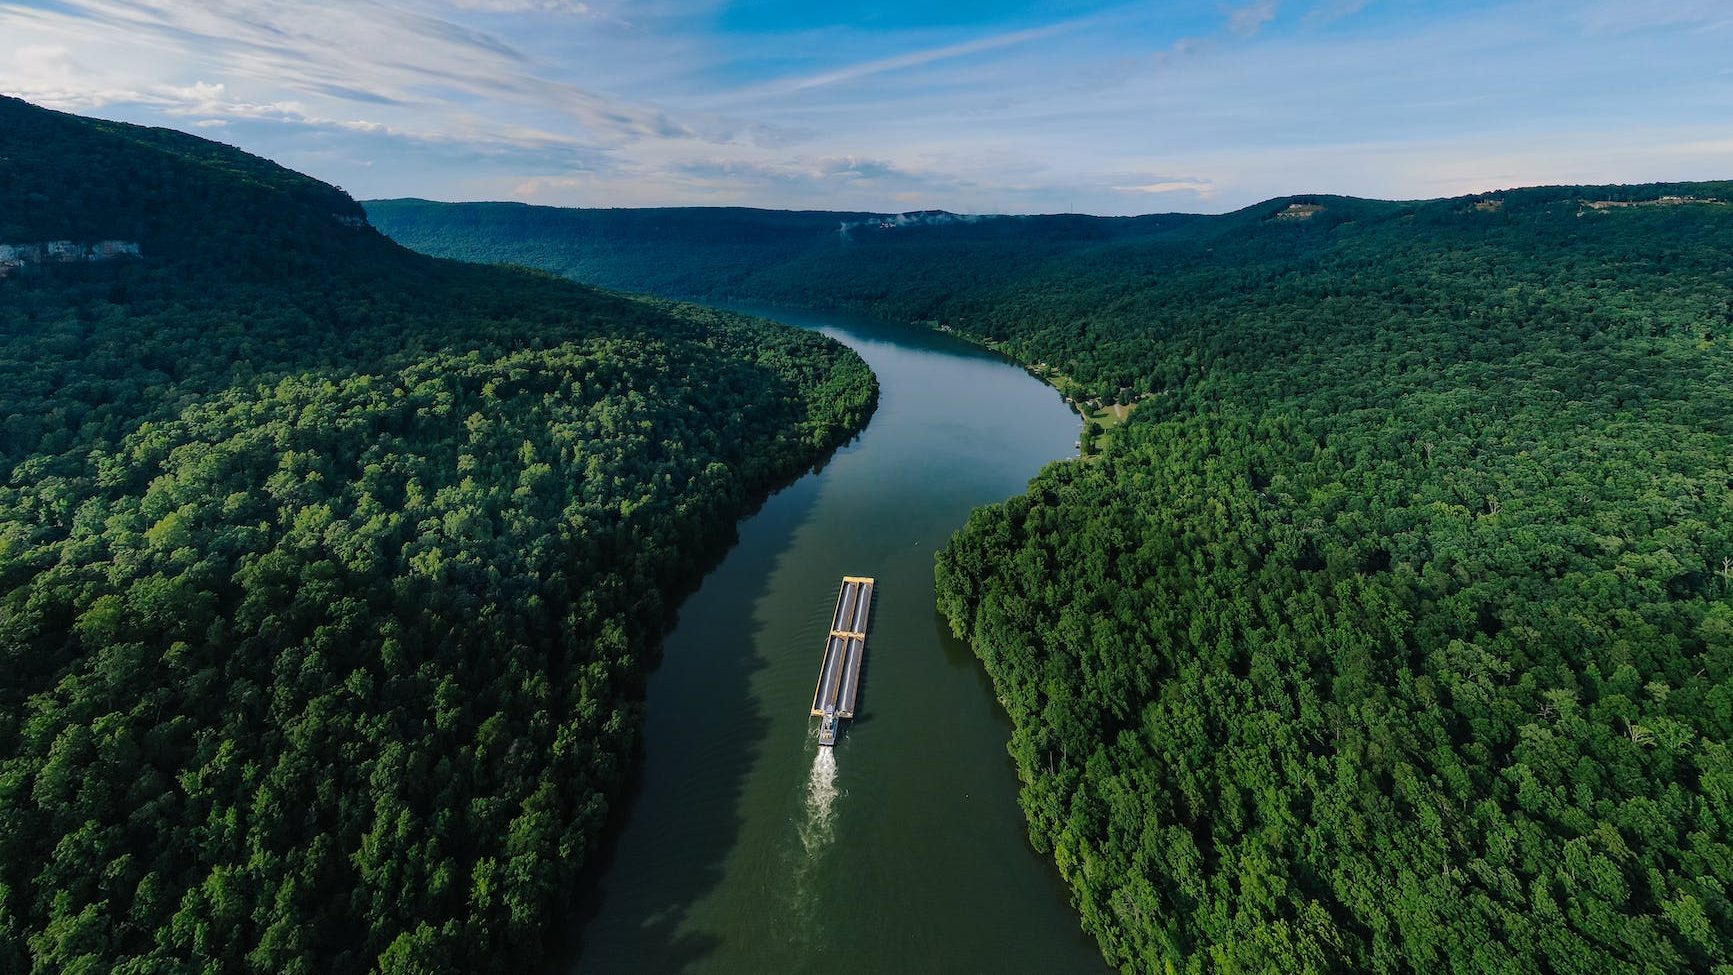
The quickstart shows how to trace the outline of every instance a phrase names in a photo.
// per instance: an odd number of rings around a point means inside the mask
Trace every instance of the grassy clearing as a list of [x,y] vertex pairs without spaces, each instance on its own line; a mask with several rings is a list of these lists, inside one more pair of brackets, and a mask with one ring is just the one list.
[[1043,362],[1037,362],[1028,366],[1029,371],[1057,390],[1068,404],[1082,416],[1082,428],[1078,440],[1081,456],[1086,460],[1099,455],[1113,431],[1126,422],[1141,400],[1149,398],[1147,393],[1127,404],[1120,404],[1092,396],[1072,377]]
[[1136,407],[1136,403],[1124,405],[1112,404],[1095,405],[1086,403],[1078,405],[1084,416],[1083,429],[1079,440],[1082,458],[1089,459],[1098,456],[1115,430],[1126,422]]

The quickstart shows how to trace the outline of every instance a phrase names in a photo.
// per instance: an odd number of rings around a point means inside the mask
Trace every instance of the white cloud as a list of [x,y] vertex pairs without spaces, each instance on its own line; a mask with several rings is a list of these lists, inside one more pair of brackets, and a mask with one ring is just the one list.
[[[1733,159],[1708,146],[1725,103],[1724,0],[1680,0],[1649,23],[1612,0],[1486,0],[1469,16],[1435,5],[1395,5],[1340,30],[1330,18],[1358,10],[1360,0],[1223,0],[1215,30],[1175,29],[1168,5],[1121,5],[1086,19],[886,30],[840,24],[782,31],[719,27],[717,0],[300,0],[64,0],[38,7],[0,0],[0,89],[58,108],[205,131],[366,195],[525,199],[579,205],[736,204],[882,210],[1135,212],[1178,204],[1222,209],[1296,191],[1418,196],[1532,179],[1590,181],[1725,175]],[[1275,31],[1290,8],[1310,30]]]
[[528,178],[518,183],[514,189],[514,195],[520,199],[533,200],[543,197],[552,192],[576,190],[587,188],[594,182],[589,177],[580,175],[566,175],[564,176],[540,176]]
[[563,13],[584,16],[596,16],[595,12],[588,3],[571,0],[448,0],[454,8],[492,13],[526,13],[530,12]]
[[118,104],[150,107],[174,118],[198,117],[195,127],[214,128],[239,120],[266,121],[376,133],[388,131],[383,124],[361,119],[343,119],[312,114],[298,101],[253,102],[230,97],[225,85],[196,81],[189,85],[150,84],[128,87],[129,79],[90,69],[73,58],[69,48],[63,45],[28,45],[15,51],[8,71],[0,72],[0,91],[49,107],[72,112],[88,111]]
[[1243,6],[1230,9],[1228,16],[1228,27],[1234,34],[1244,37],[1249,37],[1258,33],[1277,13],[1277,0],[1256,0]]
[[[0,6],[0,33],[32,31],[93,45],[146,44],[175,55],[157,60],[153,73],[164,74],[176,62],[199,65],[205,77],[298,93],[302,98],[432,108],[442,102],[485,103],[562,116],[596,144],[618,144],[640,138],[694,138],[715,125],[694,125],[674,120],[661,109],[548,78],[548,66],[534,64],[509,41],[450,20],[373,0],[302,0],[292,5],[266,0],[68,0],[50,11]],[[72,99],[82,90],[88,104],[107,104],[118,99],[87,75],[62,76],[60,94]],[[0,85],[24,91],[41,90],[32,71],[22,70],[0,78]]]
[[1153,177],[1147,182],[1138,182],[1116,185],[1110,188],[1116,192],[1158,195],[1181,192],[1193,194],[1200,198],[1208,198],[1214,195],[1216,188],[1212,180],[1198,177]]
[[1725,0],[1668,0],[1664,3],[1623,0],[1597,0],[1582,10],[1581,19],[1584,29],[1592,33],[1627,33],[1683,28],[1709,32],[1733,28],[1733,14]]
[[1316,26],[1353,16],[1366,9],[1372,0],[1325,0],[1308,12],[1305,19],[1308,24]]
[[780,80],[746,94],[787,93],[865,79],[874,76],[1029,43],[1078,28],[1084,21],[1072,21],[1043,27],[1009,32],[858,63],[837,69],[801,77]]

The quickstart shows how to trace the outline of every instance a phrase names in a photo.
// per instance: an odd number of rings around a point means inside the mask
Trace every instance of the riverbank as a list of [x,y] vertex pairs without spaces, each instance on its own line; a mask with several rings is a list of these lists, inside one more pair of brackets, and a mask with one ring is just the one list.
[[1118,402],[1094,393],[1068,375],[1042,361],[1029,362],[1018,357],[1007,344],[933,321],[911,323],[909,327],[931,329],[988,350],[1022,366],[1027,373],[1056,391],[1061,398],[1080,418],[1081,428],[1076,442],[1080,460],[1089,461],[1100,454],[1114,431],[1128,421],[1139,405],[1154,394],[1144,393],[1128,402]]
[[[684,605],[647,689],[643,771],[609,861],[573,921],[577,948],[565,964],[583,972],[695,971],[699,972],[991,970],[1007,972],[1104,971],[1097,947],[1084,934],[1053,863],[1031,849],[1006,744],[1012,729],[976,659],[935,614],[932,567],[936,552],[977,507],[1017,495],[1046,463],[1072,456],[1077,416],[1014,362],[936,332],[849,316],[736,307],[822,331],[857,350],[880,378],[880,404],[869,427],[821,469],[778,493],[740,527],[740,541]],[[819,663],[839,576],[869,574],[878,579],[872,651],[863,676],[858,714],[825,765],[809,713],[813,670]]]

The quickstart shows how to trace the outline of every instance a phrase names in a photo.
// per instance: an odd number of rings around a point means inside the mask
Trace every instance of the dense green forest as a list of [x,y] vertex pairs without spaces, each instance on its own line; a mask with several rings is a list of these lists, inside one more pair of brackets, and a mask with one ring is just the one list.
[[519,971],[532,964],[630,769],[639,730],[643,680],[674,603],[731,541],[736,521],[773,486],[801,473],[864,423],[877,398],[873,377],[857,355],[813,333],[690,306],[596,291],[538,272],[476,267],[414,255],[376,233],[344,193],[243,153],[177,133],[88,121],[0,98],[0,243],[133,241],[141,257],[15,267],[0,280],[0,813],[0,972],[200,972]]
[[513,260],[664,293],[857,308],[954,329],[1063,374],[1077,395],[1138,404],[1098,457],[1050,466],[1021,497],[977,512],[938,559],[940,608],[982,659],[1016,728],[1011,743],[1034,844],[1053,855],[1105,956],[1126,970],[1157,972],[1733,972],[1733,205],[1733,184],[1542,188],[1405,204],[1317,196],[1279,200],[1220,217],[952,219],[798,215],[761,234],[750,211],[563,214],[495,205],[453,208],[409,201],[368,205],[377,223],[413,246],[485,260]]

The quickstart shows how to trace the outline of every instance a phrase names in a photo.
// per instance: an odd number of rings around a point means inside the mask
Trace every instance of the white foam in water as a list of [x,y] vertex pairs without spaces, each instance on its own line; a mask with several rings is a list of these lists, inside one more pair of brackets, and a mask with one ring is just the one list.
[[838,796],[835,749],[819,745],[809,774],[804,797],[805,813],[797,828],[801,848],[787,849],[792,882],[780,888],[785,900],[784,910],[777,912],[781,936],[790,944],[812,950],[823,941],[827,927],[819,913],[823,900],[810,889],[812,879],[823,876],[818,857],[834,840],[835,802]]
[[813,857],[834,839],[834,803],[838,793],[836,783],[837,769],[833,747],[817,747],[817,752],[809,777],[806,795],[806,821],[800,830],[800,836],[808,857]]

